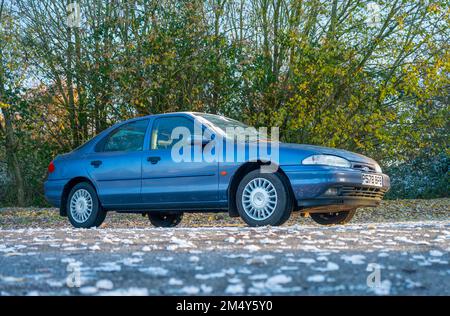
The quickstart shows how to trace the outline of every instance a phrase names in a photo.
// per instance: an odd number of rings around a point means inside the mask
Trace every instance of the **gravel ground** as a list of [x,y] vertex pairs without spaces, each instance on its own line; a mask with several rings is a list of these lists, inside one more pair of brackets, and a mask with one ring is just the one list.
[[387,201],[379,208],[361,212],[349,225],[325,227],[314,224],[310,219],[294,216],[288,224],[281,227],[246,228],[241,221],[221,214],[186,215],[182,227],[171,229],[151,228],[147,219],[137,215],[111,214],[101,228],[85,230],[70,228],[65,218],[60,219],[54,210],[4,209],[0,212],[0,295],[354,295],[450,295],[450,236],[449,199],[423,201]]
[[[0,230],[0,295],[249,295],[322,295],[326,294],[391,295],[403,294],[414,295],[450,295],[450,267],[449,263],[450,239],[450,221],[436,221],[431,223],[413,222],[374,224],[356,224],[343,226],[323,227],[299,225],[276,228],[252,228],[230,227],[226,228],[132,229],[116,228],[81,230],[60,228]],[[366,286],[371,267],[379,267],[379,282],[374,282],[374,287]]]
[[[450,209],[450,198],[443,199],[421,200],[395,200],[383,201],[379,207],[375,208],[362,208],[356,214],[350,223],[373,223],[404,221],[415,221],[444,220],[449,219]],[[0,208],[0,229],[31,228],[67,228],[72,226],[68,222],[67,218],[59,216],[58,210],[53,208]],[[185,215],[179,227],[217,227],[240,226],[244,227],[247,225],[239,218],[231,218],[225,213],[214,214],[210,213],[194,213]],[[143,217],[138,214],[122,214],[115,212],[111,212],[107,216],[102,228],[145,228],[151,225],[147,217]],[[298,224],[302,225],[307,224],[315,224],[310,218],[303,218],[297,213],[293,213],[290,220],[284,225],[287,226]]]

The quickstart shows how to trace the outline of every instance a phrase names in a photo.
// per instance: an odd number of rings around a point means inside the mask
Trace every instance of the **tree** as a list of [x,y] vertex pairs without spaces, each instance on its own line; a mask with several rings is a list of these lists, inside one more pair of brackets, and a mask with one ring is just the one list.
[[15,35],[12,31],[16,26],[6,5],[4,0],[0,0],[0,5],[0,114],[2,114],[3,122],[0,121],[0,131],[1,135],[4,140],[6,157],[9,170],[13,176],[16,192],[17,204],[22,207],[25,203],[25,193],[22,172],[17,155],[19,145],[14,130],[14,106],[17,101],[17,97],[18,91],[21,87],[24,79],[23,75],[25,70],[23,59],[21,56],[21,47],[18,47]]
[[279,126],[283,141],[317,144],[348,149],[372,156],[395,172],[412,161],[431,159],[443,153],[448,154],[449,74],[450,63],[449,12],[447,1],[379,0],[372,1],[352,0],[144,0],[113,1],[89,0],[79,1],[81,16],[80,26],[66,24],[68,0],[0,0],[9,10],[2,9],[0,95],[2,103],[1,130],[3,156],[8,156],[8,167],[14,181],[14,197],[24,203],[20,196],[42,202],[41,184],[45,175],[45,165],[55,154],[70,150],[116,122],[135,116],[174,111],[203,111],[227,115],[255,126]]

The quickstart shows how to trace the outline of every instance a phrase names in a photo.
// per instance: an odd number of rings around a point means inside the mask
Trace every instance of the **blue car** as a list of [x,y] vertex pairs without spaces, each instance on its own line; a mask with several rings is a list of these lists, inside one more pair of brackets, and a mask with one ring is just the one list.
[[[280,225],[287,221],[293,211],[309,214],[314,221],[323,225],[344,224],[353,217],[357,208],[377,206],[390,186],[390,178],[384,174],[376,161],[362,155],[344,150],[317,146],[275,142],[262,138],[246,137],[260,134],[248,135],[235,142],[242,130],[251,130],[244,123],[222,116],[204,113],[180,112],[140,117],[119,123],[105,130],[72,152],[57,156],[49,165],[47,178],[44,185],[46,198],[51,204],[60,209],[60,215],[67,216],[74,227],[87,228],[101,225],[108,211],[128,212],[146,214],[154,226],[161,227],[173,227],[180,223],[184,212],[228,212],[231,217],[240,216],[249,226]],[[271,147],[271,152],[261,149],[263,145]],[[277,159],[271,159],[271,155],[278,150]]]

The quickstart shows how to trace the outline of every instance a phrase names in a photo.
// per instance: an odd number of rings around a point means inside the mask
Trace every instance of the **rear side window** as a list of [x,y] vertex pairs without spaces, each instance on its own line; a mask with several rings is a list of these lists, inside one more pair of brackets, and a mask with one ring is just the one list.
[[149,120],[141,120],[126,124],[116,129],[107,136],[104,141],[101,141],[96,148],[96,152],[103,152],[126,151],[140,151],[143,149],[143,145],[148,124]]
[[188,129],[193,136],[194,132],[194,121],[185,117],[177,116],[172,117],[160,118],[153,123],[153,127],[151,135],[151,149],[171,149],[173,145],[179,141],[179,139],[172,139],[171,136],[173,129],[180,127],[184,127]]

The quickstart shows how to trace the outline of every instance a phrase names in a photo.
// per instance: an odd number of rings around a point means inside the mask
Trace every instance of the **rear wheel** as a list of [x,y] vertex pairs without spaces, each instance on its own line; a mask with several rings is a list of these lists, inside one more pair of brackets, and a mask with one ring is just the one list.
[[183,213],[171,213],[155,212],[151,212],[153,213],[148,213],[148,216],[150,221],[154,226],[159,227],[174,227],[178,225],[181,221],[182,219]]
[[106,216],[106,211],[101,207],[95,190],[90,183],[83,182],[75,185],[69,193],[67,203],[68,217],[71,224],[77,228],[88,228],[101,226]]
[[313,220],[317,223],[323,225],[332,225],[345,224],[349,222],[353,217],[356,211],[356,209],[351,209],[353,210],[336,212],[322,213],[311,213],[310,215]]
[[237,189],[236,200],[238,211],[242,219],[250,226],[260,226],[269,225],[276,226],[281,225],[289,219],[293,206],[288,190],[280,175],[276,173],[261,173],[259,169],[247,174],[241,181]]

